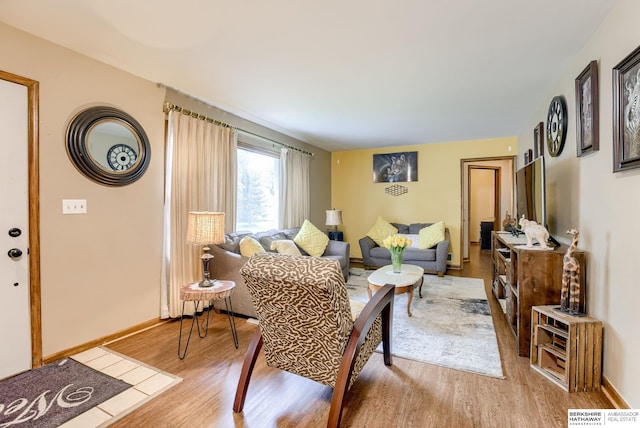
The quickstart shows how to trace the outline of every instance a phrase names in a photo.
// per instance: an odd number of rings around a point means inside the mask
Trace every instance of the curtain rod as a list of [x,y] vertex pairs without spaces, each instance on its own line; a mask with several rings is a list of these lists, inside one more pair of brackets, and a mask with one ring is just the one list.
[[314,156],[314,153],[292,146],[279,142],[263,136],[226,123],[198,113],[194,111],[178,106],[167,101],[163,102],[163,112],[168,113],[173,110],[200,120],[203,120],[220,126],[232,128],[238,131],[270,142],[275,145],[289,149],[301,152],[310,156]]

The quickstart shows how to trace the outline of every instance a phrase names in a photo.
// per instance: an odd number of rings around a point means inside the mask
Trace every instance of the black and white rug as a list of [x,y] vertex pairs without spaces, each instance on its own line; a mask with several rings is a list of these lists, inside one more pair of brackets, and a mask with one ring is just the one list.
[[180,382],[181,378],[165,373],[124,356],[103,348],[94,348],[84,352],[18,375],[0,382],[0,428],[16,427],[20,428],[33,427],[41,428],[58,427],[73,428],[104,427],[128,413],[172,386]]
[[[392,340],[392,354],[400,357],[499,378],[504,378],[494,326],[482,279],[447,276],[425,275],[422,290],[423,298],[419,298],[416,288],[411,307],[412,317],[408,316],[406,309],[408,294],[395,295]],[[352,270],[347,285],[349,296],[353,300],[367,303],[367,278],[371,272],[356,268]]]

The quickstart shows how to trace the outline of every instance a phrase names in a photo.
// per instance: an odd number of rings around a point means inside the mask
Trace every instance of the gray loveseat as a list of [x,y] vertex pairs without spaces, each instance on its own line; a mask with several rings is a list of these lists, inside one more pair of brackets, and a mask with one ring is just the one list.
[[[210,266],[212,278],[235,281],[236,287],[232,293],[231,298],[233,313],[255,318],[256,314],[252,301],[244,281],[239,272],[240,268],[245,264],[248,258],[241,255],[239,245],[243,237],[250,236],[256,239],[267,252],[273,252],[270,248],[273,241],[286,239],[293,240],[300,228],[299,227],[285,230],[272,230],[253,234],[249,232],[232,232],[225,235],[225,243],[211,246],[211,252],[214,256]],[[343,274],[346,280],[349,274],[349,257],[350,247],[348,242],[330,240],[322,257],[338,260]],[[225,309],[223,302],[217,301],[214,306],[221,309]],[[299,249],[303,255],[308,255],[300,247]]]
[[[436,273],[440,276],[444,276],[447,268],[447,258],[450,241],[449,229],[445,227],[445,240],[433,247],[428,249],[407,248],[403,255],[403,263],[408,264],[421,266],[428,273]],[[380,246],[370,237],[366,236],[358,241],[361,249],[364,267],[367,268],[376,268],[391,264],[391,255],[388,249]],[[421,229],[430,225],[433,223],[414,223],[409,225],[396,223],[390,223],[398,229],[398,234],[418,234]]]

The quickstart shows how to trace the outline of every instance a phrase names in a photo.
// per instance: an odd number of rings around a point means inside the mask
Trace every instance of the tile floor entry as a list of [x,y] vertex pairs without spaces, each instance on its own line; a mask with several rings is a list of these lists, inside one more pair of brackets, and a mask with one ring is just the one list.
[[61,425],[61,428],[92,428],[105,427],[119,419],[173,386],[181,382],[182,378],[170,374],[159,370],[120,354],[102,347],[97,347],[69,357],[107,375],[124,381],[132,385],[130,388]]

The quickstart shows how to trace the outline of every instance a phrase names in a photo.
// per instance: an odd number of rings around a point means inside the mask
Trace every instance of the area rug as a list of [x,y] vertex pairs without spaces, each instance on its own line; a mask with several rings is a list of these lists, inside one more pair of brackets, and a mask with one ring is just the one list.
[[[416,288],[411,306],[412,318],[407,315],[407,293],[395,295],[392,337],[392,352],[394,356],[498,378],[504,378],[495,331],[482,279],[447,276],[424,275],[421,299]],[[367,303],[367,277],[372,272],[356,268],[352,270],[347,285],[349,296],[353,300]]]
[[84,352],[18,375],[0,382],[0,428],[17,427],[36,427],[40,428],[57,427],[105,427],[182,380],[177,377],[160,371],[104,348],[94,348]]

